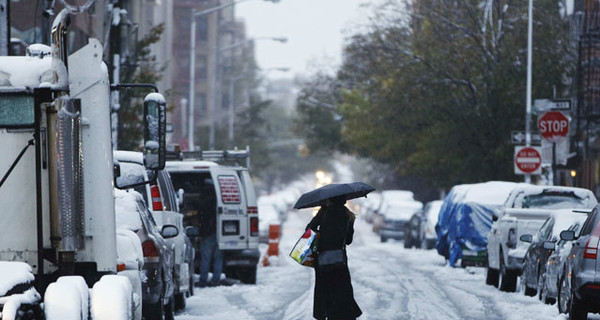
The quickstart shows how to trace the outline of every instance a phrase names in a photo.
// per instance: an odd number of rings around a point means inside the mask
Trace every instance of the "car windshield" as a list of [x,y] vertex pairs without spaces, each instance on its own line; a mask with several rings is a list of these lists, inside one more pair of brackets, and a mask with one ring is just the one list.
[[587,199],[583,199],[577,196],[573,193],[541,193],[539,194],[528,195],[523,198],[522,203],[523,208],[557,209],[580,208],[588,208],[588,203]]

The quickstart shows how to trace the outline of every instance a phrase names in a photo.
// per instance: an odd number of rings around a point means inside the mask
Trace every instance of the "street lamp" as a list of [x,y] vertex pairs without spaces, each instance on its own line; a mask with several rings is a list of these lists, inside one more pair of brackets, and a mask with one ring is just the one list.
[[[188,136],[188,150],[193,151],[195,147],[194,138],[194,123],[195,91],[195,62],[196,18],[215,12],[242,2],[251,1],[249,0],[232,0],[232,1],[224,4],[200,11],[198,11],[194,8],[191,14],[190,37],[190,66],[189,101]],[[265,1],[275,3],[279,2],[281,0],[262,0]],[[218,48],[218,34],[216,42]],[[215,72],[216,70],[216,64],[215,66]]]

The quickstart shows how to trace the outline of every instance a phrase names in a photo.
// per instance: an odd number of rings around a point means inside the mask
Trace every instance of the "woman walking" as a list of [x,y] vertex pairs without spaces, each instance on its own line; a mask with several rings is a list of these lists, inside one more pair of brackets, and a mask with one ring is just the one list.
[[343,264],[326,268],[318,263],[315,269],[316,275],[314,296],[313,317],[319,320],[348,320],[355,319],[360,316],[362,312],[354,299],[350,275],[348,270],[345,246],[351,244],[353,237],[355,215],[344,206],[346,199],[344,195],[327,200],[327,204],[321,208],[306,227],[320,233],[317,248],[319,254],[332,250],[343,250]]

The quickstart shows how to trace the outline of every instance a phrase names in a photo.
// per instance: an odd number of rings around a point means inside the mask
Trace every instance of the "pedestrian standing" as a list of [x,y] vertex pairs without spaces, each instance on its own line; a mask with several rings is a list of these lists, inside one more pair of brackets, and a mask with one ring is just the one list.
[[[200,265],[200,273],[199,286],[204,287],[208,286],[212,287],[220,285],[220,281],[223,265],[223,258],[222,251],[218,248],[217,233],[216,201],[214,185],[207,183],[204,188],[202,197],[205,200],[199,205],[198,212],[200,222],[199,225],[201,241],[200,244],[200,254],[201,258]],[[212,264],[212,277],[209,283],[208,275]]]
[[348,320],[355,319],[363,313],[354,299],[350,275],[348,268],[345,246],[351,244],[353,239],[355,215],[344,205],[346,201],[345,195],[327,200],[327,204],[322,207],[306,227],[319,233],[319,241],[317,245],[317,251],[321,253],[328,250],[343,250],[344,263],[332,269],[320,268],[318,262],[315,268],[315,283],[314,296],[313,317],[319,320]]

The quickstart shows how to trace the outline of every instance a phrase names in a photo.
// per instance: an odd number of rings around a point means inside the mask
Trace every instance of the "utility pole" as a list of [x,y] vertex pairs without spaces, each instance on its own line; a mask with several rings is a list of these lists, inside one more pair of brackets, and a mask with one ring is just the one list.
[[[528,32],[527,55],[527,77],[526,100],[526,146],[529,147],[531,146],[531,106],[532,84],[532,21],[533,0],[529,0],[528,15]],[[525,174],[525,178],[524,182],[531,183],[531,174]]]

